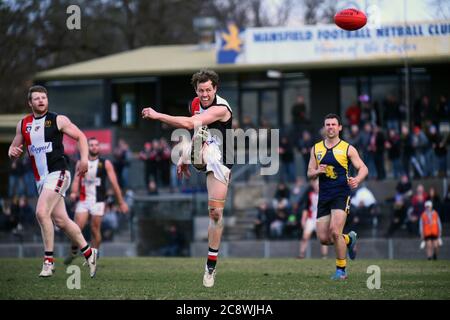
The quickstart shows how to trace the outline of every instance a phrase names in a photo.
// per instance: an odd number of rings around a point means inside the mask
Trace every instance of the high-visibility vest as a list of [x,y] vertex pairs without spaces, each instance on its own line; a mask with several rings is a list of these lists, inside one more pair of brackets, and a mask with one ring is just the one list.
[[433,209],[431,216],[431,220],[429,217],[427,213],[423,212],[421,216],[422,222],[422,232],[424,237],[434,236],[437,237],[439,236],[439,225],[438,220],[439,218],[437,212]]

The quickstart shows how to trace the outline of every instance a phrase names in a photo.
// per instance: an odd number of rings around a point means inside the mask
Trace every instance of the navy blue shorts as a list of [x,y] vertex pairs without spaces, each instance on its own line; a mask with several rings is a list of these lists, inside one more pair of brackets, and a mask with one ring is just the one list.
[[336,209],[342,210],[349,214],[350,208],[350,196],[341,196],[333,199],[327,200],[321,200],[319,199],[318,203],[317,214],[317,218],[319,218],[331,214],[331,210]]

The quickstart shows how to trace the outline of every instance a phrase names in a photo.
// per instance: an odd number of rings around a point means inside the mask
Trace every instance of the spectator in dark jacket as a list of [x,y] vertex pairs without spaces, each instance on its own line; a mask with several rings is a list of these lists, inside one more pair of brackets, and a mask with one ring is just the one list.
[[380,180],[384,180],[386,176],[384,157],[385,145],[385,137],[380,127],[376,126],[374,126],[375,143],[376,147],[375,152],[374,159],[377,172],[377,179]]
[[281,164],[282,181],[286,181],[293,182],[295,181],[296,174],[294,156],[294,149],[292,144],[288,137],[284,136],[281,139],[279,146],[279,152]]
[[447,146],[449,134],[442,135],[438,133],[434,126],[431,125],[428,138],[431,144],[432,149],[434,153],[434,156],[437,162],[437,173],[439,177],[447,177]]
[[385,146],[388,151],[388,157],[391,162],[392,165],[394,178],[399,178],[401,174],[401,143],[399,134],[393,129],[389,129],[388,136],[389,134],[388,138],[385,143]]
[[402,153],[401,160],[403,169],[403,173],[410,177],[410,173],[411,161],[413,154],[414,150],[412,144],[412,138],[411,134],[407,125],[402,125],[401,132],[400,140]]
[[384,108],[384,115],[385,127],[388,129],[393,129],[399,132],[399,127],[401,119],[401,114],[400,105],[397,100],[397,99],[394,95],[390,94],[386,97],[386,98],[383,104]]

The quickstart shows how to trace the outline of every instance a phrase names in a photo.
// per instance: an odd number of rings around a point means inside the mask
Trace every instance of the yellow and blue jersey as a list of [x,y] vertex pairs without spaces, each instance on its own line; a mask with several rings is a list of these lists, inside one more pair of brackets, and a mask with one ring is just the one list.
[[319,201],[324,201],[336,198],[337,197],[349,197],[351,192],[347,182],[349,167],[348,151],[350,144],[344,140],[340,140],[333,148],[327,148],[324,141],[320,141],[314,145],[314,154],[318,165],[323,164],[327,165],[325,174],[319,175]]

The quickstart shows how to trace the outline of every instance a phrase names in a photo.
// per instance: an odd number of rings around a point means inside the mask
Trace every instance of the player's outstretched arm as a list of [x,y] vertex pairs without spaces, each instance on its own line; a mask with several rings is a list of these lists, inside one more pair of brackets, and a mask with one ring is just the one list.
[[88,168],[88,145],[86,137],[82,131],[74,124],[70,121],[68,117],[60,115],[56,119],[57,125],[59,130],[70,137],[78,142],[78,146],[80,154],[80,161],[77,172],[77,175],[83,175],[87,172]]
[[120,211],[123,213],[128,213],[129,209],[127,204],[124,200],[121,190],[118,183],[117,176],[116,176],[114,168],[112,164],[109,160],[105,160],[105,167],[107,174],[112,186],[117,199],[119,204]]
[[357,188],[362,181],[367,177],[368,173],[368,169],[360,157],[358,151],[353,146],[349,146],[348,155],[352,163],[352,164],[358,172],[357,176],[355,177],[350,177],[348,178],[348,182],[349,186],[353,189]]
[[165,123],[171,126],[178,128],[182,128],[190,130],[200,126],[207,125],[219,120],[225,120],[224,118],[226,117],[228,112],[227,108],[216,106],[212,106],[200,114],[195,115],[191,117],[177,116],[172,116],[162,113],[157,112],[152,108],[144,108],[142,111],[142,118],[152,120],[157,120]]
[[19,158],[23,152],[22,148],[23,146],[23,136],[21,132],[21,127],[22,121],[19,121],[16,127],[16,134],[9,148],[8,153],[9,158]]

